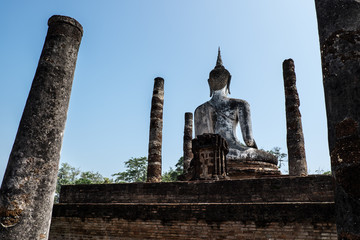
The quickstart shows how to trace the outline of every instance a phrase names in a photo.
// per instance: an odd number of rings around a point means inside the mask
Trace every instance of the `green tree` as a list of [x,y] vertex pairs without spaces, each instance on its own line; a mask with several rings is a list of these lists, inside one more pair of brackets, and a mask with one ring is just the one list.
[[330,175],[333,173],[330,171],[326,171],[322,169],[318,168],[320,169],[316,170],[315,171],[316,174],[326,175]]
[[179,175],[183,174],[183,165],[184,161],[182,156],[178,161],[175,166],[175,169],[173,169],[170,167],[169,171],[165,172],[162,176],[162,181],[164,182],[168,182],[177,181]]
[[287,154],[281,152],[281,148],[279,147],[274,147],[274,148],[266,152],[268,152],[272,154],[277,157],[278,161],[278,167],[280,168],[284,166],[284,162],[288,161],[285,159],[287,156]]
[[146,180],[147,172],[147,158],[145,157],[141,157],[139,158],[132,158],[125,162],[125,165],[126,169],[124,172],[120,172],[113,174],[111,175],[115,177],[115,182],[143,182]]
[[76,179],[74,184],[103,184],[105,181],[105,179],[100,173],[96,172],[95,173],[91,171],[87,171],[85,172],[81,172],[80,177],[81,178]]
[[60,190],[62,185],[84,184],[96,184],[111,183],[114,181],[111,179],[103,177],[100,173],[90,171],[82,172],[77,168],[73,167],[67,163],[62,163],[60,168],[59,169],[58,173],[56,189],[55,196],[55,202],[59,202],[59,198]]
[[77,178],[80,173],[80,170],[76,168],[71,166],[67,163],[62,163],[61,166],[58,171],[57,182],[55,196],[55,202],[57,202],[59,201],[59,197],[60,191],[62,185],[66,185],[75,184],[75,182]]

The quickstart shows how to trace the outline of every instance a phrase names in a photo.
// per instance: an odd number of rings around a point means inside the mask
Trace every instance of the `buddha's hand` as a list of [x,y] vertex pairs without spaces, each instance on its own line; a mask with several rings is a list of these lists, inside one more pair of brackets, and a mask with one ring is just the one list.
[[253,148],[258,149],[257,145],[254,139],[250,140],[245,141],[246,145],[249,147]]

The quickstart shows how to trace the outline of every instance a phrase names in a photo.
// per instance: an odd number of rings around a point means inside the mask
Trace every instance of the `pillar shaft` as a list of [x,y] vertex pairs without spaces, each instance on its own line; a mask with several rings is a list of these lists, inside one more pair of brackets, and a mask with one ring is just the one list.
[[296,78],[294,62],[291,58],[283,62],[283,71],[285,94],[286,115],[287,129],[287,141],[288,155],[289,175],[296,176],[307,176],[307,166],[306,159],[302,126],[300,109],[299,111],[300,102],[296,86]]
[[189,167],[190,167],[190,161],[191,161],[193,157],[192,148],[192,142],[193,122],[193,114],[190,112],[186,112],[185,115],[184,138],[183,136],[183,148],[184,172],[185,173],[187,172]]
[[151,110],[150,123],[149,144],[148,161],[147,178],[147,182],[161,182],[162,153],[162,138],[163,116],[164,90],[164,79],[159,77],[154,79],[154,85],[152,101]]
[[19,239],[47,239],[49,230],[61,148],[72,84],[79,47],[83,31],[81,25],[74,19],[62,16],[52,16],[48,22],[49,28],[32,85],[20,123],[16,137],[10,156],[0,191],[0,239],[12,240]]
[[360,239],[360,138],[359,134],[360,112],[359,108],[360,104],[360,5],[358,0],[315,0],[318,24],[322,62],[323,80],[327,114],[329,149],[331,158],[332,172],[335,179],[335,196],[336,218],[337,230],[339,239]]

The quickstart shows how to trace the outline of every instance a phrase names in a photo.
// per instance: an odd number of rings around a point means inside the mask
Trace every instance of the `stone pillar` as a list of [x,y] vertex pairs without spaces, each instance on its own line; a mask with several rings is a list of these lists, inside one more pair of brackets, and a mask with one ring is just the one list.
[[154,85],[152,101],[151,110],[150,122],[149,145],[148,159],[147,178],[147,182],[161,182],[162,153],[162,138],[163,116],[164,89],[164,79],[159,77],[154,79]]
[[12,240],[41,239],[47,239],[49,231],[53,201],[56,185],[60,154],[68,107],[75,68],[77,56],[83,32],[82,26],[74,19],[63,16],[52,16],[48,22],[48,31],[35,75],[10,156],[0,191],[0,239]]
[[190,163],[193,157],[192,148],[192,142],[193,122],[193,114],[190,112],[186,112],[185,115],[184,138],[183,136],[183,155],[184,165],[183,169],[185,174],[187,172],[190,166]]
[[300,102],[296,86],[296,79],[294,62],[292,59],[288,59],[283,62],[283,73],[285,93],[286,116],[287,128],[287,141],[288,155],[289,175],[294,176],[307,176],[307,167],[302,127],[301,116],[300,109],[299,111]]
[[337,230],[339,239],[360,239],[360,138],[359,134],[360,112],[359,108],[360,104],[360,4],[359,0],[315,0],[318,24],[322,62],[323,80],[327,114],[329,149],[331,158],[332,172],[335,179],[335,201]]

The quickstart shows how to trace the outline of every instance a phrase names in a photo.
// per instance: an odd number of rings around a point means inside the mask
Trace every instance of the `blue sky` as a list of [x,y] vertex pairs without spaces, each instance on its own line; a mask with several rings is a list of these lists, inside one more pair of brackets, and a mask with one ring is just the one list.
[[330,163],[328,151],[326,116],[321,71],[321,62],[315,8],[313,0],[273,0],[245,1],[185,0],[178,1],[158,0],[115,0],[99,1],[87,0],[67,1],[15,1],[0,2],[1,37],[0,42],[0,102],[0,179],[4,172],[46,35],[48,18],[55,14],[70,16],[78,20],[85,30],[79,53],[62,149],[61,160],[83,170],[97,171],[106,176],[124,170],[124,162],[131,157],[147,156],[150,108],[153,80],[157,75],[165,79],[164,125],[163,132],[163,170],[168,170],[182,155],[182,143],[185,112],[193,112],[196,107],[209,99],[207,80],[209,73],[215,65],[218,45],[221,47],[224,66],[232,73],[231,97],[244,99],[250,102],[254,136],[259,148],[270,149],[278,145],[286,153],[286,127],[282,63],[286,58],[294,58],[300,99],[308,167],[313,174],[317,169],[330,170]]

